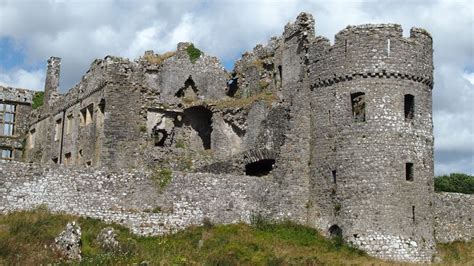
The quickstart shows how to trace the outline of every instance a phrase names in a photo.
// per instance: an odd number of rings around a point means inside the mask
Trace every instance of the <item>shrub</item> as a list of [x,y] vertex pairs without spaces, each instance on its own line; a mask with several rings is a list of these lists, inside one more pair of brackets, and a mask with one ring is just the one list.
[[435,191],[440,192],[454,192],[468,194],[474,194],[474,176],[469,175],[460,173],[451,173],[453,174],[440,176],[435,178]]
[[39,91],[34,94],[32,101],[32,109],[36,109],[43,105],[44,101],[44,93],[43,91]]
[[202,55],[202,51],[195,47],[194,44],[190,44],[186,49],[187,52],[190,60],[191,60],[192,63],[196,63],[194,62]]

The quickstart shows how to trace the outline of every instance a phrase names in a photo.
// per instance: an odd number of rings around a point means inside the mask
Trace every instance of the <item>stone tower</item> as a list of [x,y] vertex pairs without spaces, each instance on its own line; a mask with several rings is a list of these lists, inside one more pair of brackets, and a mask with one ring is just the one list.
[[44,103],[46,106],[58,96],[59,92],[60,67],[61,63],[61,58],[57,57],[51,57],[48,61],[46,77],[45,84],[45,88]]
[[339,32],[335,37],[334,46],[322,37],[315,38],[310,53],[311,106],[312,110],[311,191],[310,204],[313,224],[331,235],[338,235],[374,256],[401,261],[430,261],[435,253],[435,247],[432,210],[433,177],[432,87],[433,83],[432,38],[425,30],[412,28],[408,39],[403,36],[400,24],[373,25],[351,26]]

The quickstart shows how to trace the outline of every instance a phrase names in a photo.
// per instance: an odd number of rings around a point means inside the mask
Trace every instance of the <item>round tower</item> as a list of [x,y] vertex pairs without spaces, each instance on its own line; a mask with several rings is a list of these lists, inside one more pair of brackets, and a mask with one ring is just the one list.
[[312,89],[312,145],[311,158],[313,218],[315,224],[330,235],[341,235],[347,241],[377,257],[402,261],[430,261],[435,253],[435,244],[433,231],[432,200],[434,178],[433,165],[432,98],[433,71],[431,36],[423,29],[412,28],[410,38],[403,37],[400,24],[350,26],[338,33],[332,46],[326,38],[316,38],[310,52]]

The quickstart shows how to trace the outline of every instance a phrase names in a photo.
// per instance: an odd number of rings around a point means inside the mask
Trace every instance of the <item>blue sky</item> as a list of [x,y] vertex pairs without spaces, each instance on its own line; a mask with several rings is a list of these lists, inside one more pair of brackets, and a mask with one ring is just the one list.
[[425,28],[432,34],[434,42],[435,80],[433,95],[433,114],[435,137],[435,170],[437,174],[456,172],[474,173],[474,2],[470,0],[414,0],[410,1],[378,0],[323,1],[311,0],[273,0],[253,1],[215,0],[201,1],[183,0],[165,1],[143,0],[0,0],[0,85],[19,87],[41,90],[44,86],[45,66],[50,55],[62,57],[61,90],[66,91],[79,81],[94,59],[114,55],[134,59],[151,49],[159,53],[174,50],[179,41],[190,41],[207,53],[219,57],[227,69],[231,69],[235,60],[246,50],[250,50],[258,43],[264,43],[272,36],[281,35],[285,24],[295,19],[301,11],[312,13],[316,20],[316,34],[325,36],[332,40],[334,35],[348,25],[371,23],[397,23],[402,25],[406,36],[412,26]]

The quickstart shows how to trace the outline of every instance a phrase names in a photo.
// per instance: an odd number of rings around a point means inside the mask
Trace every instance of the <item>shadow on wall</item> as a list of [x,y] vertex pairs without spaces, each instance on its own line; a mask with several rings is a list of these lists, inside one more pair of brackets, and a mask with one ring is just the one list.
[[194,106],[184,110],[184,117],[183,115],[184,124],[193,128],[198,134],[201,139],[204,149],[206,150],[211,148],[211,143],[212,121],[212,112],[204,106]]

